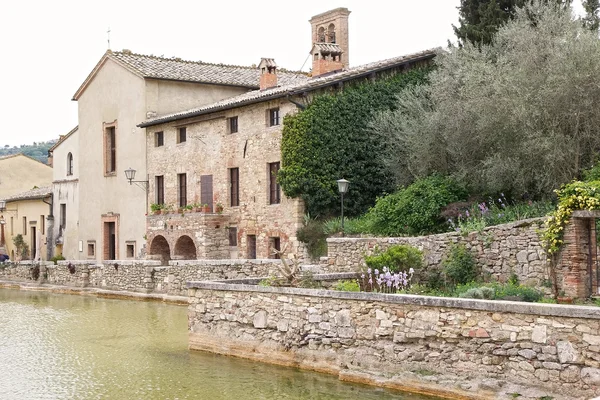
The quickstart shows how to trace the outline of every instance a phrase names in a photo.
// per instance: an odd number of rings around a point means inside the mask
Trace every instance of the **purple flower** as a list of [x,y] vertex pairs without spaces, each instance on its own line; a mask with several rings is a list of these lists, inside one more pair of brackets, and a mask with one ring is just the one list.
[[368,268],[367,273],[370,274],[371,274],[372,270],[371,272],[371,268]]
[[470,214],[468,210],[466,210],[465,213],[467,218],[471,217],[470,216]]
[[377,269],[374,270],[375,275],[379,275],[379,270]]

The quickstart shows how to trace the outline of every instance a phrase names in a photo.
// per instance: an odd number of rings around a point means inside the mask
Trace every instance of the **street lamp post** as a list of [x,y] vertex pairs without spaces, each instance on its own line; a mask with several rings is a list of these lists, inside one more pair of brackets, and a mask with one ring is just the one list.
[[341,196],[341,224],[342,236],[346,235],[345,234],[344,229],[344,194],[346,194],[349,188],[349,184],[350,182],[344,179],[339,179],[341,180],[337,180],[338,188],[339,192]]

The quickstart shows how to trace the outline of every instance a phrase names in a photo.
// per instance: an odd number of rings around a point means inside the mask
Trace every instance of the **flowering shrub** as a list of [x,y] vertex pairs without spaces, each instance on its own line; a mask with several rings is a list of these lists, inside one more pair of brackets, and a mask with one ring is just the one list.
[[370,269],[377,270],[382,270],[386,267],[392,273],[409,270],[419,270],[423,264],[423,253],[418,249],[409,245],[403,244],[389,247],[386,251],[378,253],[374,255],[365,257],[365,263]]
[[563,243],[564,229],[574,210],[600,210],[600,181],[580,182],[582,181],[574,181],[570,183],[562,186],[561,189],[555,191],[558,197],[558,205],[555,210],[547,219],[545,228],[541,234],[541,240],[546,253],[550,256],[558,252]]
[[509,202],[502,192],[496,199],[491,197],[485,202],[477,203],[460,213],[456,219],[450,218],[446,220],[451,230],[464,233],[483,230],[484,227],[496,225],[524,219],[543,216],[553,210],[554,206],[550,201],[539,201],[535,202],[531,201],[518,203],[514,202]]
[[408,289],[410,286],[414,271],[412,267],[408,271],[392,272],[387,267],[383,267],[381,272],[377,269],[368,268],[366,272],[361,275],[363,290],[370,292],[393,293]]

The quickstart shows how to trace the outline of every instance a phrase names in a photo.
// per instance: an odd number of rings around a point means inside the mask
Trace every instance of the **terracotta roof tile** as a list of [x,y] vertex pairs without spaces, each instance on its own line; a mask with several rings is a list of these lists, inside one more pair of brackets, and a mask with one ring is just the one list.
[[[122,63],[133,69],[146,78],[196,82],[240,86],[254,88],[259,88],[259,70],[254,67],[249,67],[207,63],[199,61],[187,61],[177,58],[167,58],[137,54],[125,51],[108,53],[109,57]],[[305,73],[281,71],[277,76],[282,84],[291,84],[305,82],[310,78]]]
[[10,202],[22,200],[26,200],[41,199],[49,196],[52,192],[52,186],[43,186],[45,187],[36,188],[14,195],[4,199],[6,202]]
[[283,85],[263,91],[257,90],[252,91],[214,103],[192,109],[169,114],[149,119],[138,125],[140,127],[146,127],[222,110],[263,101],[268,99],[281,97],[314,90],[340,82],[353,79],[379,71],[398,66],[406,63],[433,58],[440,49],[431,49],[412,54],[379,61],[355,67],[336,73],[324,76],[316,77],[301,83]]

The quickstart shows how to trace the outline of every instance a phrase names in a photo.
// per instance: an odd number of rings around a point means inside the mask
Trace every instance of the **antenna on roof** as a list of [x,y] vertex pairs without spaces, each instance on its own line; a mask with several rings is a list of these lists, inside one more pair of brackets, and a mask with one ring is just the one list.
[[304,67],[306,64],[306,63],[311,55],[309,51],[309,54],[302,65],[299,71],[301,71]]
[[108,49],[110,50],[110,31],[111,33],[110,27],[108,27],[107,34]]

